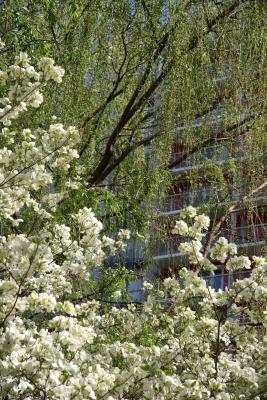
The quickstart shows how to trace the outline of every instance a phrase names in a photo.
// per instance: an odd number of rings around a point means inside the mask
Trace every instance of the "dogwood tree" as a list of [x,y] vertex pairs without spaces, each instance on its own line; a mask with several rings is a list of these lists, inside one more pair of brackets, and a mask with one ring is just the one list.
[[[192,270],[181,268],[179,279],[168,277],[157,290],[148,282],[144,282],[145,302],[115,301],[122,295],[118,290],[111,290],[108,297],[99,299],[96,274],[109,256],[124,248],[130,232],[122,230],[111,238],[102,235],[102,223],[97,220],[91,209],[83,208],[69,218],[69,226],[60,224],[55,216],[58,204],[72,190],[78,189],[82,182],[75,160],[78,156],[79,132],[73,127],[65,127],[56,120],[48,127],[22,128],[19,122],[20,115],[29,109],[39,107],[43,100],[42,87],[50,82],[60,83],[65,72],[49,58],[41,58],[35,68],[26,53],[20,53],[13,64],[0,72],[1,91],[5,94],[1,99],[0,120],[2,125],[0,148],[0,214],[2,230],[0,241],[0,266],[1,270],[0,293],[0,398],[7,400],[23,399],[28,400],[132,400],[215,399],[219,400],[252,399],[264,399],[267,391],[266,365],[267,349],[266,333],[267,323],[267,261],[263,258],[238,256],[236,246],[223,237],[214,243],[206,258],[201,244],[209,227],[209,218],[190,206],[182,214],[182,220],[176,223],[174,233],[184,236],[186,240],[180,246],[180,250],[189,254]],[[211,289],[201,277],[203,270],[213,271],[217,261],[225,263],[228,270],[251,269],[250,277],[236,282],[224,292]],[[67,173],[71,166],[71,180]],[[106,273],[106,286],[110,282]]]

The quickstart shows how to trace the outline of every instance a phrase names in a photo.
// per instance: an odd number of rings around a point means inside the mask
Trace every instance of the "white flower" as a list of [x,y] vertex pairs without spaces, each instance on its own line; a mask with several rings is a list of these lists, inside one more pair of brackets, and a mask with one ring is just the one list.
[[184,242],[180,244],[178,248],[180,252],[184,253],[188,253],[192,251],[192,244],[191,246],[190,242]]
[[225,262],[226,259],[229,255],[233,255],[237,254],[237,247],[236,245],[232,243],[228,243],[227,239],[223,237],[220,237],[216,243],[213,246],[210,252],[211,258],[215,260],[217,260],[221,262]]
[[7,79],[8,79],[8,75],[5,71],[1,71],[0,69],[0,85],[6,85]]
[[102,241],[103,241],[103,245],[106,246],[114,246],[115,242],[115,240],[109,237],[105,236],[103,236]]
[[41,58],[38,64],[38,66],[43,72],[45,81],[46,80],[53,80],[58,83],[61,83],[65,72],[63,68],[54,65],[54,60],[48,57],[44,57],[42,58]]
[[120,229],[119,234],[118,232],[118,237],[122,240],[126,240],[130,239],[131,232],[129,231],[131,230],[125,229]]
[[258,286],[255,290],[255,299],[258,300],[258,299],[260,300],[267,299],[267,287],[262,286]]
[[98,235],[102,229],[103,227],[102,222],[98,221],[93,212],[91,208],[84,207],[83,209],[79,210],[79,212],[73,216],[74,218],[80,226],[83,232],[84,231],[93,231],[91,232],[95,234],[93,235]]
[[23,52],[20,52],[18,56],[15,57],[15,63],[25,68],[30,66],[30,61],[31,61],[27,53]]
[[203,214],[199,214],[201,215],[196,215],[194,218],[194,225],[198,227],[199,227],[199,229],[207,230],[209,228],[210,222],[210,218],[207,216]]
[[261,267],[259,268],[266,266],[267,262],[266,263],[266,258],[262,257],[254,256],[252,256],[252,258],[256,266],[257,267]]
[[177,281],[173,278],[166,278],[165,280],[164,278],[163,284],[166,289],[170,289],[177,286]]
[[112,295],[112,298],[116,300],[118,300],[121,296],[121,291],[120,290],[116,290]]
[[195,217],[197,213],[197,209],[191,206],[187,206],[189,207],[184,208],[181,212],[180,214],[182,218],[186,218],[187,217],[193,218]]
[[201,317],[200,321],[203,326],[204,327],[210,329],[215,329],[217,327],[218,323],[216,319],[214,319],[207,317]]
[[201,254],[202,244],[198,239],[195,239],[188,242],[184,242],[180,244],[178,248],[180,252],[189,254],[189,258],[192,263],[202,265],[204,261],[204,257],[202,253]]
[[33,78],[35,81],[39,81],[40,77],[40,74],[35,70],[33,66],[30,66],[26,68],[26,73],[29,78]]
[[28,98],[28,101],[29,105],[35,108],[37,108],[42,104],[43,100],[43,96],[41,92],[37,90]]
[[248,257],[244,256],[235,256],[228,261],[226,266],[228,270],[245,269],[250,269],[251,265],[251,262]]
[[40,309],[44,309],[48,312],[52,312],[56,307],[57,302],[55,296],[45,293],[41,293],[33,292],[28,298],[29,305],[34,308]]
[[185,236],[187,235],[189,231],[189,227],[188,227],[187,223],[182,220],[178,220],[180,221],[176,221],[175,226],[172,230],[172,233],[175,234],[179,234],[183,236]]
[[150,283],[146,281],[144,281],[143,284],[143,286],[145,290],[149,290],[153,289],[153,285]]
[[61,309],[63,312],[72,316],[76,316],[77,315],[74,305],[69,301],[65,301],[62,305]]
[[5,47],[5,44],[1,39],[0,37],[0,49],[1,49]]
[[49,133],[54,136],[58,139],[65,138],[66,136],[66,132],[64,128],[62,123],[58,123],[56,124],[51,124],[49,128]]

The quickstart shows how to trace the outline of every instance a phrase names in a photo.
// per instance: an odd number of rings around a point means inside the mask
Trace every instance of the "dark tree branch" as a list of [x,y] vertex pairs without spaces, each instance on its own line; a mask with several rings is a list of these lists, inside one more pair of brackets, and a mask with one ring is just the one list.
[[[134,104],[142,88],[145,84],[151,71],[152,63],[150,63],[143,75],[132,95],[127,104],[121,117],[113,131],[110,136],[108,141],[102,158],[99,163],[99,164],[93,173],[89,183],[97,183],[101,181],[100,175],[101,175],[108,165],[110,161],[114,151],[114,147],[118,137],[121,131],[136,112],[140,107],[146,98],[146,93],[142,96],[137,105],[134,108]],[[150,91],[150,95],[156,87],[157,88],[164,76],[162,71],[160,76],[157,80],[153,82],[148,90]],[[161,44],[160,48],[165,48],[162,44],[165,40]],[[165,35],[166,41],[168,36]],[[157,50],[158,55],[161,53]]]
[[[107,172],[112,170],[109,164],[113,157],[116,143],[121,131],[134,115],[135,115],[151,96],[159,86],[163,80],[167,77],[174,64],[174,60],[171,60],[164,70],[160,74],[150,85],[143,95],[139,96],[140,92],[145,86],[153,68],[153,66],[162,52],[166,47],[169,41],[170,36],[174,31],[176,27],[175,23],[170,30],[164,34],[160,41],[152,59],[148,64],[141,78],[131,96],[117,124],[113,130],[108,140],[102,157],[94,171],[89,181],[89,184],[99,184],[107,176]],[[185,53],[196,48],[201,38],[208,34],[215,26],[218,22],[223,20],[232,14],[243,1],[234,1],[230,6],[211,20],[208,25],[207,28],[203,34],[198,36],[195,35],[191,37],[188,46],[182,51]],[[126,157],[122,156],[123,160]]]
[[53,39],[54,42],[58,51],[62,50],[60,48],[60,47],[55,31],[53,26],[51,23],[50,28]]
[[149,8],[147,5],[145,0],[141,0],[141,3],[145,13],[147,16],[151,29],[153,35],[153,39],[154,39],[157,44],[158,42],[158,41],[155,28],[153,23]]
[[[124,32],[121,32],[122,40],[124,51],[124,55],[121,64],[117,73],[117,76],[112,89],[105,101],[91,114],[85,119],[81,126],[82,130],[83,129],[87,126],[88,122],[98,115],[98,121],[101,116],[107,105],[119,95],[123,92],[123,89],[117,90],[124,77],[126,73],[126,70],[123,74],[123,70],[125,66],[128,56],[127,45],[125,40],[125,36]],[[80,153],[81,156],[87,146],[85,143]]]
[[[127,156],[133,152],[138,148],[147,144],[151,143],[151,141],[160,136],[159,132],[157,133],[137,142],[125,149],[120,155],[120,156],[113,160],[113,162],[107,166],[107,167],[102,173],[99,177],[100,182],[104,180],[113,170],[125,160]],[[88,186],[90,187],[93,185],[89,184]]]
[[[218,140],[218,139],[223,140],[228,140],[228,138],[224,138],[225,133],[229,133],[235,131],[251,120],[255,119],[255,115],[251,115],[247,117],[242,121],[229,126],[221,132],[216,134],[216,135],[205,140],[201,143],[195,146],[188,150],[177,159],[169,164],[167,168],[171,169],[182,163],[184,161],[191,155],[194,154],[200,150],[204,147],[211,144],[215,144]],[[238,135],[242,135],[249,131],[251,129],[252,125],[246,127],[242,132],[238,132]]]

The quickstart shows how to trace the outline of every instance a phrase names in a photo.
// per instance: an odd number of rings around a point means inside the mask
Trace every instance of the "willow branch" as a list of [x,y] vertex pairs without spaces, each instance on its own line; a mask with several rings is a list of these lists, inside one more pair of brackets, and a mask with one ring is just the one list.
[[207,257],[208,254],[210,249],[211,245],[215,239],[227,217],[232,213],[237,211],[243,203],[250,199],[253,196],[258,193],[262,190],[267,187],[267,179],[266,181],[253,190],[245,196],[239,201],[234,204],[234,205],[230,206],[224,214],[214,226],[214,227],[211,232],[210,231],[209,237],[205,246],[204,257]]

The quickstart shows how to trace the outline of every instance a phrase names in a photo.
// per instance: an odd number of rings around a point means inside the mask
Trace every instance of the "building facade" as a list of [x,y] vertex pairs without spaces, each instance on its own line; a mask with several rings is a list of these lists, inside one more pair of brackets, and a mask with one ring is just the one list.
[[[173,177],[173,184],[166,197],[158,206],[160,234],[155,239],[153,251],[153,260],[156,266],[157,276],[162,279],[168,276],[179,275],[179,269],[184,265],[189,266],[186,255],[179,252],[178,245],[185,239],[172,233],[172,228],[182,209],[190,205],[199,208],[211,216],[212,221],[218,220],[226,211],[230,204],[241,204],[236,211],[231,213],[222,227],[218,236],[223,236],[237,245],[239,253],[250,256],[265,254],[265,246],[267,230],[267,194],[266,189],[256,191],[255,195],[247,196],[252,190],[251,182],[247,182],[246,175],[246,142],[238,141],[234,145],[226,141],[202,148],[198,151],[190,153],[183,142],[178,142],[173,145],[172,162],[177,163],[170,171]],[[208,274],[204,275],[208,283],[217,289],[223,289],[227,286],[229,287],[234,279],[240,279],[248,275],[248,270],[232,274],[227,271],[224,264],[218,263],[218,267],[212,275]],[[206,170],[211,168],[219,166],[225,179],[226,185],[222,188],[207,180]],[[242,173],[230,174],[227,168],[229,161],[238,163]],[[192,173],[197,176],[197,185],[192,184]]]

